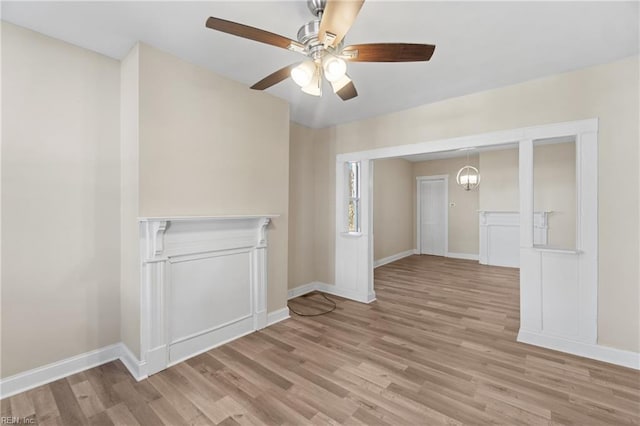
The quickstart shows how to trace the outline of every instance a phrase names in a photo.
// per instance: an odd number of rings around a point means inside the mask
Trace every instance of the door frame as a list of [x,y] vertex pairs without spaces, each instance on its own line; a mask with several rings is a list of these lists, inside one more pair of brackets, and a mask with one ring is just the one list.
[[449,175],[432,175],[430,176],[420,176],[416,177],[416,246],[417,254],[422,254],[421,227],[422,229],[421,202],[422,201],[421,186],[422,182],[431,181],[444,181],[445,186],[444,203],[444,257],[448,257],[448,208],[449,202],[448,198],[449,188]]
[[[335,284],[325,286],[332,294],[367,303],[375,300],[373,273],[373,256],[370,194],[372,190],[373,171],[369,166],[375,159],[404,157],[410,155],[512,144],[517,143],[519,147],[520,233],[520,256],[521,262],[520,287],[520,328],[517,340],[523,342],[616,363],[617,355],[611,354],[607,348],[597,344],[598,273],[598,118],[542,125],[453,138],[390,146],[363,151],[336,154]],[[576,196],[579,207],[577,211],[577,246],[574,251],[533,246],[533,145],[535,140],[575,136],[576,142]],[[573,336],[557,335],[543,319],[548,306],[543,306],[543,289],[550,276],[546,271],[557,275],[568,268],[577,272],[579,294],[571,302],[580,303],[577,322],[579,329]],[[347,160],[361,163],[361,208],[359,212],[362,224],[361,233],[345,233],[346,213],[344,164]],[[637,353],[629,353],[624,365],[637,365]]]

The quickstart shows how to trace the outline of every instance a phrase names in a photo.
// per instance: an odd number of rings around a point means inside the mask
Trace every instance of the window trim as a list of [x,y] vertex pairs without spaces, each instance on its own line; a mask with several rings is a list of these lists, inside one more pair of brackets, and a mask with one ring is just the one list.
[[[344,234],[351,235],[362,235],[361,214],[361,161],[347,161],[345,163],[346,193]],[[351,227],[349,209],[353,202],[355,207],[354,216],[355,227],[352,231]],[[351,179],[352,171],[354,175],[353,189]],[[353,195],[355,191],[355,196]]]

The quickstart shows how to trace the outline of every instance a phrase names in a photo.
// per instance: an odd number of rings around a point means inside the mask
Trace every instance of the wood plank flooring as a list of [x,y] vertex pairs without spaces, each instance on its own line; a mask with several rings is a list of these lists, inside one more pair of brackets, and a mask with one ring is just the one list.
[[[42,425],[132,425],[343,424],[356,425],[521,424],[545,425],[552,424],[600,425],[640,424],[640,372],[515,342],[519,321],[518,270],[484,266],[476,262],[427,256],[412,256],[375,270],[376,302],[366,305],[337,298],[337,310],[319,317],[295,317],[227,344],[136,383],[120,362],[112,362],[1,401],[2,416],[24,417]],[[295,310],[313,313],[329,306],[318,294],[292,300]]]

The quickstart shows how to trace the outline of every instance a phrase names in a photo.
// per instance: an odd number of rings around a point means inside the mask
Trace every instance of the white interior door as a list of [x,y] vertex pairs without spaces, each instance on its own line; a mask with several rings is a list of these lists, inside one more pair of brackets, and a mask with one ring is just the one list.
[[436,179],[432,180],[420,180],[420,253],[423,254],[445,256],[446,252],[446,196],[447,186],[444,179]]

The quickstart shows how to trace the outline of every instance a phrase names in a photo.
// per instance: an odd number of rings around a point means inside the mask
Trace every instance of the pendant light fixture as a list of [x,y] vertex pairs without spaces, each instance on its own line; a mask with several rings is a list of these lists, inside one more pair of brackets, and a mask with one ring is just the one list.
[[467,165],[464,166],[458,171],[456,179],[457,182],[464,190],[469,191],[474,189],[478,187],[480,182],[480,176],[479,172],[477,168],[469,165],[469,153],[467,150]]

